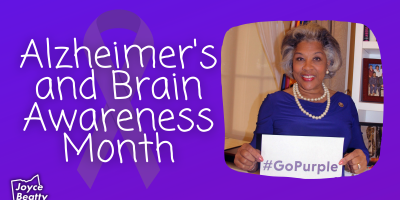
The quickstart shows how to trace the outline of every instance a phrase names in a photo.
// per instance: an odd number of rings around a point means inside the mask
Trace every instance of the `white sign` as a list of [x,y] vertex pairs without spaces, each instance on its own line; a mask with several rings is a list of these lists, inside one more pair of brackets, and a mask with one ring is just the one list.
[[309,179],[316,179],[338,177],[342,177],[342,166],[338,164],[343,156],[343,150],[344,138],[336,137],[323,137],[301,136],[268,135],[262,135],[262,141],[261,154],[263,158],[263,162],[260,163],[260,174],[270,176],[289,177]]

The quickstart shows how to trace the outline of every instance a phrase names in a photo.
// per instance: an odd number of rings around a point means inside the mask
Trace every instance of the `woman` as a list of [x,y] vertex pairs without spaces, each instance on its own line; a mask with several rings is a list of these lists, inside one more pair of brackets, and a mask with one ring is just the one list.
[[327,30],[313,23],[298,27],[288,32],[284,39],[282,44],[283,68],[288,76],[295,79],[298,82],[291,88],[268,95],[262,104],[259,112],[257,125],[252,142],[249,144],[244,144],[238,151],[235,157],[235,163],[239,168],[252,172],[258,169],[258,163],[263,161],[259,148],[262,134],[289,135],[314,136],[337,137],[344,137],[344,146],[343,150],[344,158],[337,162],[341,165],[349,164],[351,172],[359,173],[363,172],[367,167],[367,162],[369,159],[369,155],[363,140],[358,119],[358,114],[355,105],[350,96],[326,88],[323,84],[323,79],[333,77],[335,73],[341,66],[341,57],[339,45],[335,39],[331,36]]

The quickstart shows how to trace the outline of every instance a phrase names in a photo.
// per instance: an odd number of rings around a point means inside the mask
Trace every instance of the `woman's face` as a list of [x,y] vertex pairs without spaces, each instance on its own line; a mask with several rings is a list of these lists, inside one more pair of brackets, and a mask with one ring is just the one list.
[[375,69],[378,71],[379,71],[379,67],[377,65]]
[[298,83],[301,88],[305,90],[313,90],[322,88],[322,82],[326,74],[327,68],[327,58],[324,51],[323,52],[323,47],[321,43],[317,41],[311,41],[309,42],[305,41],[301,41],[297,46],[294,52],[293,63],[293,77]]

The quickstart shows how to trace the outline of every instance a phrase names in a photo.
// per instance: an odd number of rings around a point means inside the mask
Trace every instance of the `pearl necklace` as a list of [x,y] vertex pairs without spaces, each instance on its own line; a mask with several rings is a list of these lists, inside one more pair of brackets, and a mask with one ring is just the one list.
[[[323,118],[327,113],[329,109],[330,105],[330,94],[328,89],[323,83],[324,93],[324,94],[322,98],[320,97],[321,99],[325,96],[327,95],[327,105],[325,111],[319,116],[315,116],[311,114],[306,111],[305,110],[301,105],[298,99],[297,95],[300,95],[298,96],[302,97],[300,93],[298,88],[298,84],[296,83],[294,83],[293,88],[293,92],[295,100],[298,106],[303,113],[312,118],[317,120]],[[319,99],[318,97],[317,99]]]
[[[325,98],[326,95],[328,90],[327,91],[326,87],[324,83],[322,83],[324,89],[324,93],[321,97],[317,98],[305,98],[301,95],[299,91],[297,89],[298,95],[299,97],[304,100],[309,101],[318,101],[324,98]],[[298,86],[297,83],[296,85]]]

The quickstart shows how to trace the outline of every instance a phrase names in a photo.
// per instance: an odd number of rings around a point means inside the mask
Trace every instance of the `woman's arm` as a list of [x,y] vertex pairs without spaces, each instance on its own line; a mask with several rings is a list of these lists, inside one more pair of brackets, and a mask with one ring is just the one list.
[[351,105],[352,125],[352,135],[350,143],[347,152],[349,153],[338,163],[341,165],[345,165],[349,163],[351,168],[355,171],[354,172],[358,174],[363,172],[367,169],[367,165],[369,161],[369,153],[367,148],[366,147],[362,137],[362,133],[360,127],[358,115],[357,110],[354,103],[351,99],[349,96]]
[[234,163],[241,169],[252,172],[258,169],[258,163],[263,161],[260,150],[261,146],[261,142],[260,138],[261,134],[273,134],[273,126],[272,119],[274,99],[274,94],[269,94],[264,100],[260,108],[258,116],[257,126],[252,140],[250,144],[245,144],[240,147],[235,157]]

